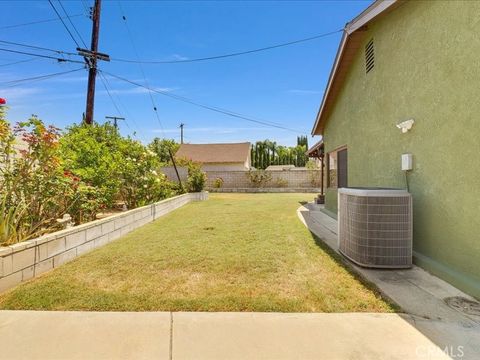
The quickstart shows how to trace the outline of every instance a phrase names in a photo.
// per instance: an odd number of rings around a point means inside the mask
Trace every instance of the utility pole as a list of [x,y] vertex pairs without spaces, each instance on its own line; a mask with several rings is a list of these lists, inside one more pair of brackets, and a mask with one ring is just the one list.
[[181,131],[181,144],[183,144],[183,129],[185,124],[183,123],[181,123],[179,127],[180,127]]
[[118,125],[117,121],[120,120],[127,120],[123,117],[111,116],[105,116],[106,119],[112,119],[114,121],[114,125],[115,129],[119,130],[118,129]]
[[92,125],[93,121],[94,107],[95,85],[97,70],[97,60],[101,60],[110,61],[109,55],[98,53],[98,46],[100,22],[101,0],[96,0],[92,12],[92,29],[91,48],[90,50],[86,49],[77,48],[78,53],[84,57],[89,67],[88,88],[86,107],[86,111],[85,122]]

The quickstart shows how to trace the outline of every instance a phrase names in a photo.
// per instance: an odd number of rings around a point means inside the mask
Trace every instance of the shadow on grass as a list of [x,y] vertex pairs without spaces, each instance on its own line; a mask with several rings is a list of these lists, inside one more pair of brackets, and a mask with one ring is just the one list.
[[380,290],[376,284],[370,281],[357,271],[350,261],[340,254],[335,251],[327,245],[324,241],[311,231],[309,231],[316,245],[322,250],[326,253],[334,260],[336,264],[342,267],[351,275],[363,285],[370,290],[374,292],[376,296],[377,296],[386,302],[394,312],[399,313],[405,313],[398,304]]
[[308,204],[308,201],[299,201],[299,204],[303,205],[301,206]]

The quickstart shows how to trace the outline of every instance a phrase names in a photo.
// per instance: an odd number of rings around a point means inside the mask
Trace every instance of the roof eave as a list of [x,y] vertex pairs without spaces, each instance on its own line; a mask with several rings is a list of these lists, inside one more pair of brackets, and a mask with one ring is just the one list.
[[320,121],[321,116],[323,112],[325,105],[327,96],[328,98],[329,91],[333,82],[333,77],[335,76],[336,70],[340,62],[339,59],[343,53],[343,49],[345,45],[347,38],[347,33],[344,28],[342,36],[333,66],[329,76],[329,78],[322,100],[321,105],[317,114],[316,120],[312,129],[311,135],[321,135],[321,133],[317,133],[316,131]]
[[360,30],[372,20],[390,8],[395,5],[405,1],[403,0],[385,0],[381,1],[376,1],[360,14],[348,23],[346,25],[342,37],[329,78],[315,122],[310,135],[323,135],[325,123],[325,105],[329,96],[331,89],[337,74],[338,69],[344,53],[350,35],[358,30]]

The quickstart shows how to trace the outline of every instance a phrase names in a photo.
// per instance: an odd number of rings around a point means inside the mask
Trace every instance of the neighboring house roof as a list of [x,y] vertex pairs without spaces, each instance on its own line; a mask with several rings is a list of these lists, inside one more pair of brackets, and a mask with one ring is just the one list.
[[250,145],[249,141],[244,143],[229,143],[207,144],[181,144],[179,149],[175,155],[178,158],[186,158],[196,162],[205,163],[243,163],[247,161],[250,155]]
[[314,126],[312,130],[312,135],[322,135],[326,124],[327,118],[344,81],[348,70],[354,59],[356,52],[361,46],[367,25],[375,19],[386,14],[406,1],[401,0],[377,0],[359,15],[348,23],[346,24],[340,44],[337,53],[324,94],[320,108],[318,112]]

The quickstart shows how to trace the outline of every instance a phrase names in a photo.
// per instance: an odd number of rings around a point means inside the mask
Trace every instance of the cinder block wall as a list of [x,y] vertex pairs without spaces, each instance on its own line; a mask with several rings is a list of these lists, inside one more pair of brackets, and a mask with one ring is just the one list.
[[[312,189],[320,187],[321,177],[321,170],[289,170],[285,171],[266,171],[273,179],[261,186],[265,188],[273,188]],[[214,188],[214,183],[217,178],[223,179],[223,189],[248,189],[257,187],[251,182],[248,171],[206,171],[207,179],[206,188],[210,190]],[[178,181],[173,167],[166,167],[161,170],[171,181]],[[182,181],[186,181],[187,173],[185,168],[178,168]],[[252,171],[252,173],[260,172],[262,171]]]
[[[289,170],[285,171],[266,171],[266,173],[271,175],[271,180],[267,183],[263,184],[262,187],[269,188],[318,188],[320,185],[320,178],[321,174],[319,170]],[[256,187],[250,179],[249,172],[236,171],[232,172],[210,171],[207,174],[207,188],[213,188],[214,186],[215,179],[219,178],[223,179],[223,188],[252,188]],[[252,173],[260,172],[258,171],[253,171]]]
[[53,233],[35,239],[4,247],[0,247],[0,292],[4,291],[56,267],[85,253],[117,239],[133,230],[142,226],[192,201],[208,200],[208,192],[184,194],[149,205],[122,213],[103,219],[91,222]]
[[[166,175],[167,179],[174,182],[178,182],[178,178],[176,174],[175,170],[173,166],[169,166],[167,167],[163,167],[161,168],[161,172],[165,175]],[[181,180],[183,182],[187,182],[188,172],[187,168],[183,167],[177,167],[178,172]]]

